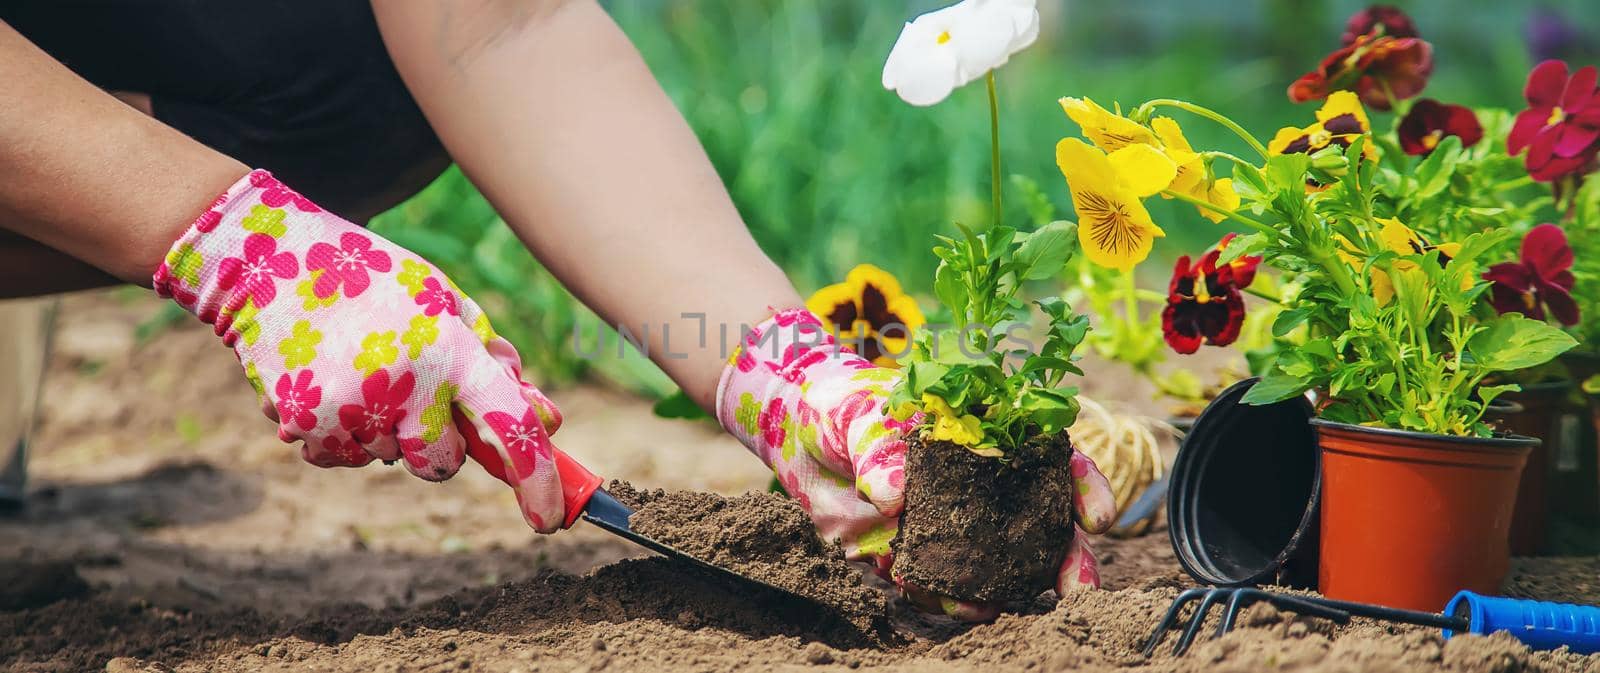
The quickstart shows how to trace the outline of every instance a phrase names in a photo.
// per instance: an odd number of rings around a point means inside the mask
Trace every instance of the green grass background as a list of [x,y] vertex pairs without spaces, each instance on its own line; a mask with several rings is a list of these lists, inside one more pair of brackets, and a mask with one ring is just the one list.
[[[910,290],[926,296],[935,260],[928,250],[934,233],[951,233],[954,221],[981,223],[989,219],[987,105],[982,86],[968,86],[932,108],[913,108],[880,86],[881,67],[903,21],[946,3],[880,0],[613,0],[604,4],[634,42],[699,136],[757,240],[805,293],[839,279],[856,263],[870,262],[895,272]],[[1156,96],[1181,98],[1212,107],[1236,119],[1264,140],[1281,126],[1309,124],[1315,106],[1288,103],[1285,87],[1335,46],[1345,18],[1363,3],[1313,0],[1260,0],[1233,2],[1041,0],[1042,38],[999,72],[1005,171],[1033,177],[1065,218],[1071,216],[1069,195],[1053,161],[1053,144],[1075,130],[1054,101],[1066,94],[1130,106]],[[652,395],[671,388],[641,359],[580,361],[569,344],[574,321],[594,321],[526,252],[467,181],[454,169],[421,194],[375,220],[374,228],[434,260],[489,309],[499,330],[517,343],[537,381],[560,385],[592,373]],[[1592,36],[1600,21],[1586,0],[1543,3],[1429,0],[1401,3],[1435,47],[1436,69],[1425,96],[1477,106],[1517,107],[1531,59],[1524,34],[1531,13],[1549,7]],[[1151,212],[1169,234],[1141,270],[1146,284],[1164,284],[1171,257],[1210,245],[1227,229],[1200,218],[1191,208],[1152,199]],[[1246,154],[1247,148],[1208,122],[1180,118],[1193,144]],[[1016,225],[1028,222],[1019,198],[1011,198],[1006,217]],[[1374,122],[1383,130],[1393,119],[1379,114]]]

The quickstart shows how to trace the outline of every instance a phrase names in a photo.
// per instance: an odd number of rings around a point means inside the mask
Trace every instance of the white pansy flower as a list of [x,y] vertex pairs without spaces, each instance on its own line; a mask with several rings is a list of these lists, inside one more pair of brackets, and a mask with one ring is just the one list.
[[956,4],[921,15],[906,24],[885,63],[882,79],[885,88],[896,91],[903,100],[914,105],[927,106],[940,102],[956,88],[978,79],[1007,62],[1009,56],[1030,45],[1039,35],[1039,16],[1035,0],[964,0]]

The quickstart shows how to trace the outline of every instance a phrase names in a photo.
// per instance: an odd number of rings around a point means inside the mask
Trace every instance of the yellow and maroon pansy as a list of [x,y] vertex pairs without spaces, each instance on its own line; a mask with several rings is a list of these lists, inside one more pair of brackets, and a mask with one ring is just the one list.
[[862,356],[880,366],[897,367],[894,355],[907,353],[910,335],[927,321],[913,297],[904,293],[898,280],[885,270],[870,264],[859,264],[847,274],[845,281],[819,289],[806,302],[807,309],[832,327],[841,342],[859,344]]
[[[1370,132],[1370,122],[1358,98],[1353,92],[1338,91],[1329,95],[1325,103],[1316,113],[1317,122],[1304,128],[1288,127],[1280,129],[1268,146],[1269,152],[1275,155],[1300,153],[1311,154],[1331,145],[1336,145],[1342,148],[1348,147],[1355,139]],[[1365,147],[1364,154],[1367,158],[1376,158],[1372,146],[1369,142]]]

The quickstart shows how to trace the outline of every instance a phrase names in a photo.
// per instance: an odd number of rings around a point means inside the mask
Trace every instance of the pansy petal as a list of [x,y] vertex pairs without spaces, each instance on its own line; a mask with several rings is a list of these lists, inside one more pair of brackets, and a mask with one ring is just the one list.
[[1507,153],[1514,155],[1518,154],[1530,145],[1534,138],[1545,126],[1550,114],[1548,109],[1535,109],[1524,110],[1516,116],[1514,125],[1507,138]]
[[1535,227],[1526,234],[1521,244],[1521,256],[1524,263],[1531,266],[1540,278],[1551,279],[1558,273],[1571,268],[1574,258],[1565,233],[1560,227],[1553,224],[1546,223]]
[[1108,158],[1112,166],[1122,177],[1126,186],[1138,197],[1150,196],[1164,189],[1171,184],[1177,173],[1177,167],[1167,156],[1152,146],[1143,144],[1136,144],[1127,146],[1110,153]]
[[1567,82],[1560,105],[1564,110],[1579,110],[1584,108],[1593,97],[1600,72],[1591,64],[1576,71]]
[[1540,63],[1531,71],[1526,84],[1524,94],[1531,107],[1548,109],[1554,107],[1558,104],[1563,93],[1568,79],[1568,65],[1563,61],[1551,59]]

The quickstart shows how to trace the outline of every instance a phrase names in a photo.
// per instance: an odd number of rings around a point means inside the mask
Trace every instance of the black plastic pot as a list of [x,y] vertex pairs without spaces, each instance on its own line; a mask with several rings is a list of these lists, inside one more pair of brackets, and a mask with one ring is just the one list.
[[1320,489],[1320,459],[1315,432],[1308,422],[1314,411],[1309,401],[1299,396],[1273,405],[1251,406],[1239,401],[1258,379],[1247,379],[1228,388],[1207,406],[1185,437],[1172,469],[1168,506],[1169,532],[1178,560],[1187,573],[1202,583],[1223,586],[1273,584],[1302,588],[1316,587],[1318,550],[1317,511]]

